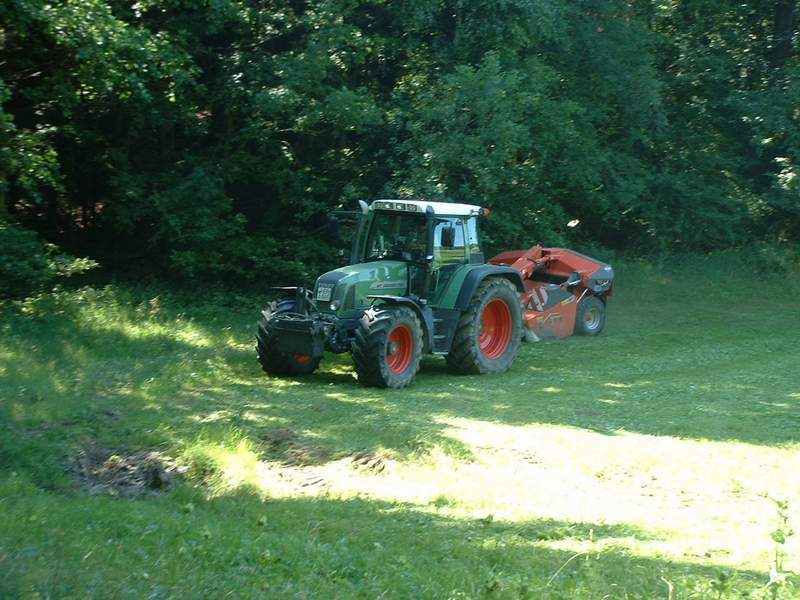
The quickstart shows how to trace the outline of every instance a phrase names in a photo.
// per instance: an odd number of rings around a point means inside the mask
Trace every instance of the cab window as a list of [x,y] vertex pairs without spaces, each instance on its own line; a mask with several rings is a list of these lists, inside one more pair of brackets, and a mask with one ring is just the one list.
[[425,257],[426,241],[426,221],[423,215],[412,214],[376,212],[373,218],[366,244],[366,260],[387,259],[414,261],[420,261]]
[[467,262],[464,223],[462,219],[455,217],[440,217],[436,219],[436,225],[434,231],[434,259],[438,264],[443,265],[462,263]]
[[473,216],[466,220],[467,238],[468,254],[472,263],[484,263],[484,258],[480,244],[478,229],[478,220],[476,216]]

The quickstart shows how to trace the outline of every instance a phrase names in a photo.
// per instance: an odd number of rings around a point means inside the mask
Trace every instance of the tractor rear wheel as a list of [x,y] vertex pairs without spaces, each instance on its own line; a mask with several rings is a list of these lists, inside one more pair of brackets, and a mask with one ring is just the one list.
[[606,305],[600,298],[591,295],[587,295],[580,301],[577,311],[574,333],[580,335],[598,335],[604,328],[606,317]]
[[484,280],[474,294],[469,307],[461,314],[450,351],[446,358],[449,368],[456,373],[493,373],[506,371],[512,364],[517,354],[522,336],[522,313],[519,295],[514,285],[506,279],[497,277]]
[[413,310],[407,307],[383,305],[366,310],[355,332],[352,355],[359,382],[365,385],[386,388],[400,388],[409,385],[414,379],[419,369],[422,351],[422,330],[420,322]]
[[294,312],[296,305],[295,300],[281,300],[270,303],[266,309],[261,312],[263,316],[258,325],[257,338],[257,351],[259,363],[265,372],[272,375],[304,375],[312,373],[318,368],[321,358],[315,358],[309,355],[284,353],[276,349],[277,336],[272,325],[275,316],[282,313]]

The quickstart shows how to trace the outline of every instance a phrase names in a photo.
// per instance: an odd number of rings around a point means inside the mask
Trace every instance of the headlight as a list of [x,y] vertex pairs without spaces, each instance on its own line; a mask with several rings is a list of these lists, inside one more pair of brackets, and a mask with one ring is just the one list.
[[335,300],[331,302],[329,306],[332,311],[336,311],[339,309],[340,305],[341,304],[339,300]]

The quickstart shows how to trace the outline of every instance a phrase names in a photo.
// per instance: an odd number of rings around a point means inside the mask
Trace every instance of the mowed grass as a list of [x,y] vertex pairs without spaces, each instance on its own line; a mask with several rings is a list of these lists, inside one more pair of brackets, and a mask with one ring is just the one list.
[[[800,534],[786,537],[774,499],[788,503],[789,524],[800,530],[800,294],[797,274],[760,273],[722,259],[685,261],[660,271],[641,265],[622,266],[604,335],[525,345],[511,372],[497,376],[452,376],[438,358],[426,358],[416,383],[406,390],[388,391],[359,387],[347,356],[327,356],[318,374],[298,380],[269,378],[260,371],[253,352],[254,325],[262,300],[256,296],[189,295],[121,285],[64,292],[4,306],[0,315],[0,591],[1,598],[667,598],[800,597]],[[155,449],[189,468],[171,491],[128,498],[90,492],[71,473],[75,458],[90,448],[122,456]]]

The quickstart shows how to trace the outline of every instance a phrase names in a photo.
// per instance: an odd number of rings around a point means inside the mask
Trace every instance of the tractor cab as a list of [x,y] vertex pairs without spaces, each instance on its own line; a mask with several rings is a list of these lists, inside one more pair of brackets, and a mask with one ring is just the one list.
[[478,236],[478,217],[486,212],[481,207],[473,205],[403,200],[377,200],[370,206],[362,205],[363,226],[360,230],[362,235],[355,241],[351,264],[366,263],[383,260],[400,261],[405,263],[407,285],[406,292],[421,299],[434,301],[444,288],[443,284],[448,280],[449,274],[466,264],[484,264],[484,259]]
[[362,215],[364,219],[364,238],[356,241],[352,263],[386,257],[392,257],[409,262],[432,263],[434,268],[448,264],[483,263],[478,236],[478,217],[489,212],[476,205],[404,200],[377,200],[370,206],[362,204]]
[[405,200],[378,200],[369,205],[361,203],[357,230],[352,246],[350,264],[321,275],[314,286],[313,299],[318,309],[324,313],[334,313],[341,318],[357,318],[363,310],[372,305],[377,296],[388,296],[408,298],[420,305],[437,305],[442,300],[454,274],[468,264],[484,264],[478,236],[478,218],[485,210],[473,205]]

